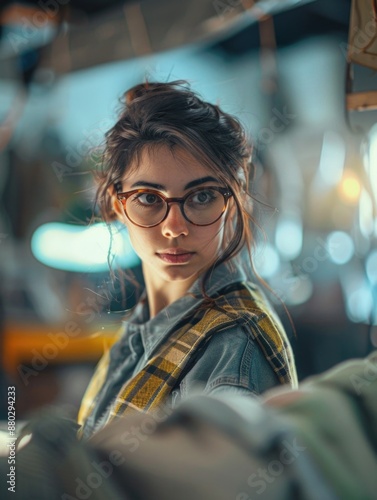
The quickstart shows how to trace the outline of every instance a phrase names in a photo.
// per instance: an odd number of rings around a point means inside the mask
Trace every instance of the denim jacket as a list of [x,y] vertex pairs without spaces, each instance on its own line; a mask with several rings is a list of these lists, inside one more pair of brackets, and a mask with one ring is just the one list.
[[[197,280],[187,294],[159,312],[156,316],[150,319],[148,305],[145,292],[136,307],[125,320],[120,340],[111,348],[109,361],[106,365],[106,375],[100,390],[96,393],[94,405],[90,400],[90,385],[83,401],[83,405],[93,404],[92,411],[84,421],[80,422],[80,412],[78,421],[82,424],[82,437],[87,438],[106,424],[109,416],[110,408],[123,384],[138,373],[152,356],[158,346],[164,342],[174,330],[182,317],[191,312],[195,312],[203,300],[199,280]],[[225,390],[252,395],[258,395],[280,382],[257,342],[238,324],[216,333],[210,340],[194,364],[171,394],[170,404],[173,409],[179,402],[196,393],[216,394]],[[213,272],[206,288],[208,295],[213,295],[227,285],[246,281],[246,275],[234,258],[230,263],[223,263]],[[284,331],[272,307],[264,296],[265,306],[282,332]],[[296,386],[297,378],[294,366],[292,366],[293,379],[291,384]]]

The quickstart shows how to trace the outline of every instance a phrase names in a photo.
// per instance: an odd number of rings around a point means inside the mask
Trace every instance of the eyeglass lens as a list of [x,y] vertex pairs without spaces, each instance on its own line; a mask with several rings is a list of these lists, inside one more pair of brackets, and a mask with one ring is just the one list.
[[[207,225],[216,221],[221,215],[225,206],[225,199],[222,193],[214,189],[208,188],[203,188],[192,193],[185,201],[183,205],[183,210],[186,217],[190,222],[199,225]],[[145,191],[141,193],[136,193],[132,195],[127,199],[126,208],[128,216],[133,222],[140,225],[151,226],[157,224],[163,220],[168,210],[168,205],[163,198],[158,195],[158,193],[151,191]]]

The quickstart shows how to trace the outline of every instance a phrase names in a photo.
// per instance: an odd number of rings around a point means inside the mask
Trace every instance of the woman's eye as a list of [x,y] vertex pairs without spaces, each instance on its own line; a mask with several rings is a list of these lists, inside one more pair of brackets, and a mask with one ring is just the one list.
[[152,193],[143,193],[137,197],[137,201],[146,205],[153,205],[159,203],[157,202],[161,202],[161,198],[157,195]]
[[205,191],[201,191],[196,193],[192,196],[191,201],[194,203],[204,204],[208,203],[214,199],[215,199],[215,193],[211,190],[207,190]]

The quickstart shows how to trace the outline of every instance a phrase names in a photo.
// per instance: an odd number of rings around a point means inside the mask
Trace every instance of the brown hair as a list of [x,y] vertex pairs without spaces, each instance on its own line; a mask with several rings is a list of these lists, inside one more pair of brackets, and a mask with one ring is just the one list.
[[136,85],[125,93],[121,111],[117,122],[105,135],[105,145],[101,160],[102,167],[97,174],[98,187],[96,200],[100,208],[104,220],[109,222],[115,218],[109,187],[119,191],[124,174],[133,162],[138,159],[142,149],[166,145],[171,148],[178,146],[184,148],[211,170],[231,189],[237,212],[235,220],[233,237],[224,251],[213,265],[204,273],[202,281],[202,291],[205,298],[209,298],[205,292],[205,284],[214,268],[238,254],[246,244],[252,269],[251,251],[254,240],[252,228],[255,223],[252,216],[252,201],[249,192],[249,180],[252,164],[251,160],[252,150],[244,129],[236,118],[226,113],[218,106],[204,101],[190,89],[187,81],[179,80],[166,83],[148,82]]

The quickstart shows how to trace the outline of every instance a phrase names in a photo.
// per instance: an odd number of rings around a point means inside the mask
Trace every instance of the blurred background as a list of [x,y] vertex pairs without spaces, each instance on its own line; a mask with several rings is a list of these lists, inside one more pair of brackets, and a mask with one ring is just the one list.
[[[374,1],[364,1],[365,10],[351,13],[351,0],[147,0],[143,1],[93,0],[41,0],[20,2],[2,1],[0,11],[0,290],[1,418],[5,418],[7,385],[17,386],[17,419],[27,419],[35,409],[56,404],[69,416],[75,417],[79,403],[100,354],[111,345],[125,309],[133,306],[137,282],[141,282],[140,264],[122,227],[111,227],[112,252],[109,256],[110,233],[107,227],[92,219],[94,204],[93,173],[105,132],[113,125],[123,92],[140,81],[185,79],[205,98],[240,118],[254,144],[255,179],[251,187],[259,219],[268,239],[258,236],[255,260],[257,269],[288,308],[296,333],[279,301],[273,298],[292,340],[300,379],[323,371],[348,358],[364,356],[377,346],[377,250],[376,239],[377,167],[376,86],[373,51],[376,38]],[[111,279],[108,257],[114,267],[132,272],[125,302],[120,293],[121,283]]]

